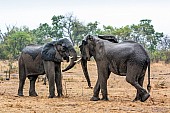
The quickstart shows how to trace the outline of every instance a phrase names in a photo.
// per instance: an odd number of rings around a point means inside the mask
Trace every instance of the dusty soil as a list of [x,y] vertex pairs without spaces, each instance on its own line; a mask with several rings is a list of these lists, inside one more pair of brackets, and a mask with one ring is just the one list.
[[[17,97],[18,81],[18,76],[17,71],[13,71],[12,75],[10,80],[5,80],[5,75],[4,71],[9,67],[7,62],[0,62],[1,79],[0,84],[0,113],[9,113],[13,112],[20,113],[24,112],[25,113],[170,113],[170,74],[165,75],[163,74],[170,73],[170,66],[163,63],[155,63],[151,64],[151,86],[152,84],[151,97],[147,101],[143,102],[138,101],[136,102],[131,102],[135,97],[136,89],[129,84],[125,81],[125,77],[123,77],[112,74],[111,75],[108,81],[108,91],[109,101],[89,101],[93,94],[93,89],[87,88],[87,83],[83,74],[80,64],[78,64],[72,69],[64,73],[63,74],[63,85],[64,97],[60,98],[56,98],[48,99],[48,84],[44,86],[42,81],[36,83],[36,90],[39,96],[35,97],[29,97],[28,94],[29,85],[29,81],[27,78],[24,90],[24,97]],[[93,88],[97,79],[97,73],[96,66],[95,62],[91,61],[88,63],[88,67]],[[147,84],[147,73],[146,75],[144,85],[145,89]],[[63,63],[62,66],[63,67],[68,64]]]

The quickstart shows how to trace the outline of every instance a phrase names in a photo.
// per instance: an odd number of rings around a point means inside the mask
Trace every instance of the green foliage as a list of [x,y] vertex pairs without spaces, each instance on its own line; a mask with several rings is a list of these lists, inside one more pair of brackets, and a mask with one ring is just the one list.
[[51,20],[52,20],[52,27],[53,25],[51,33],[53,38],[54,36],[56,39],[61,38],[62,38],[64,34],[63,33],[63,26],[64,28],[63,22],[64,16],[62,15],[56,16],[54,15]]
[[35,43],[38,44],[43,44],[48,42],[49,39],[50,41],[52,37],[53,39],[52,32],[52,28],[46,23],[42,24],[40,24],[38,28],[31,31],[32,33],[36,38],[35,39]]
[[7,33],[9,34],[3,37],[4,40],[1,42],[0,49],[1,51],[0,55],[1,59],[10,59],[17,58],[21,51],[25,46],[30,44],[34,42],[35,37],[33,37],[29,31],[27,31],[29,30],[24,28],[18,29],[20,28],[15,28],[11,30]]
[[81,41],[82,41],[83,37],[84,36],[89,33],[87,32],[89,31],[87,31],[85,26],[80,22],[77,20],[76,21],[75,20],[73,24],[74,26],[72,28],[72,33],[73,31],[72,35],[73,43],[76,45],[80,45]]
[[95,34],[97,30],[98,24],[100,24],[96,21],[93,23],[91,22],[87,24],[88,35],[89,34]]

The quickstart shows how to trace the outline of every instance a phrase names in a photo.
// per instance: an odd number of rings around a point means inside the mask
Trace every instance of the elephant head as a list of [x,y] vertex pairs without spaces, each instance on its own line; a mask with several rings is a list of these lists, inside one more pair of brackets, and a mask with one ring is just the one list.
[[[89,87],[91,88],[91,84],[90,79],[87,68],[87,61],[89,61],[92,56],[96,56],[95,54],[94,47],[96,47],[100,48],[101,45],[102,47],[102,44],[100,44],[96,45],[94,38],[96,37],[106,40],[110,41],[114,43],[118,43],[117,39],[113,36],[107,35],[101,35],[97,36],[87,35],[87,37],[86,35],[82,41],[82,43],[79,47],[81,52],[81,63],[84,75],[87,81]],[[101,50],[103,49],[99,49]]]
[[43,48],[41,54],[42,52],[42,59],[44,60],[58,62],[62,62],[63,60],[61,59],[67,60],[65,61],[69,62],[69,56],[71,59],[70,64],[64,69],[62,70],[63,72],[68,70],[72,68],[76,63],[77,58],[77,54],[71,42],[66,38],[62,38],[57,41],[54,41],[46,44]]

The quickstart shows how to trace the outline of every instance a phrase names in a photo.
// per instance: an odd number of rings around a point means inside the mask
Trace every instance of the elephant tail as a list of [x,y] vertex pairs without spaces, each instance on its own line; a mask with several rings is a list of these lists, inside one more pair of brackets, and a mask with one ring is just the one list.
[[148,60],[148,82],[147,89],[149,93],[151,89],[150,80],[150,60]]

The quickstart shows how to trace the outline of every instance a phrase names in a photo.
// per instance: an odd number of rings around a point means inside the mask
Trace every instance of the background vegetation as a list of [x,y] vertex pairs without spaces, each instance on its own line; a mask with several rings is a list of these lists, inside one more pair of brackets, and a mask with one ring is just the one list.
[[99,22],[95,21],[96,22],[91,22],[86,24],[82,22],[73,15],[68,13],[69,14],[63,15],[54,15],[51,19],[51,23],[50,25],[46,23],[40,23],[39,27],[32,30],[30,30],[28,26],[23,26],[19,28],[14,26],[6,26],[7,32],[3,33],[0,30],[0,59],[17,59],[20,53],[25,46],[31,44],[39,44],[41,45],[50,41],[65,37],[69,38],[73,43],[77,51],[79,51],[78,47],[81,43],[81,41],[85,35],[89,34],[98,35],[114,35],[118,40],[120,42],[124,40],[132,40],[139,43],[143,45],[150,55],[152,61],[156,61],[163,60],[167,62],[165,63],[168,63],[170,59],[170,51],[169,53],[170,45],[170,37],[165,34],[162,32],[156,32],[153,25],[152,26],[151,20],[147,19],[143,19],[139,21],[139,24],[135,24],[123,26],[119,28],[109,25],[107,26],[103,25],[103,26],[99,28]]

